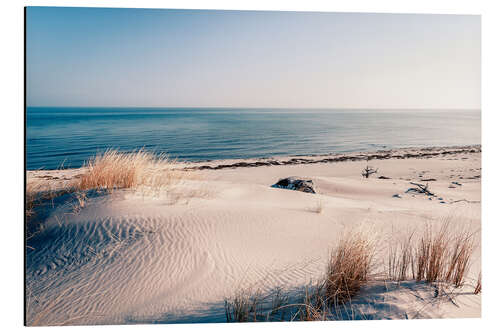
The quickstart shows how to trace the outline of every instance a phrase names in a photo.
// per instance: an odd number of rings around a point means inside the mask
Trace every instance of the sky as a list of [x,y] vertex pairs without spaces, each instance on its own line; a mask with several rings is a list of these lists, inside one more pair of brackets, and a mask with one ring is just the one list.
[[28,106],[208,107],[289,108],[343,108],[480,109],[481,55],[481,18],[476,15],[371,14],[355,13],[131,9],[43,7],[28,7],[26,15],[26,90]]

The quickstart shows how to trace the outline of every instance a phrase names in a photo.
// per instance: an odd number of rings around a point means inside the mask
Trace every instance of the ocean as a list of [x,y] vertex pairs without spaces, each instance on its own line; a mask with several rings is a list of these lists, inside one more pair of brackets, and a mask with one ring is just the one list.
[[198,161],[220,159],[268,157],[279,155],[310,155],[411,147],[445,146],[481,144],[481,115],[479,110],[352,110],[330,109],[257,109],[203,108],[110,108],[28,107],[26,117],[26,149],[28,170],[80,167],[90,157],[109,148],[127,151],[143,148],[147,150],[166,153],[172,157],[184,161]]

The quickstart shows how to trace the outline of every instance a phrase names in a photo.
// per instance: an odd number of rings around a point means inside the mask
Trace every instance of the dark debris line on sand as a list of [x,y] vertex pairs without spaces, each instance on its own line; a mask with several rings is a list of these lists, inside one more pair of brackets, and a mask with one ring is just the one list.
[[390,159],[429,158],[443,156],[461,154],[468,153],[466,154],[481,153],[481,146],[466,146],[468,147],[454,148],[428,148],[416,149],[414,153],[408,152],[404,153],[400,150],[390,151],[381,151],[373,153],[350,155],[343,154],[339,155],[330,155],[333,156],[320,159],[308,158],[300,158],[296,157],[286,160],[279,160],[271,159],[263,161],[255,161],[247,162],[243,161],[230,164],[221,164],[213,166],[209,165],[186,167],[185,170],[213,170],[243,167],[254,167],[278,165],[316,164],[317,163],[331,163],[347,161],[363,161],[375,159]]

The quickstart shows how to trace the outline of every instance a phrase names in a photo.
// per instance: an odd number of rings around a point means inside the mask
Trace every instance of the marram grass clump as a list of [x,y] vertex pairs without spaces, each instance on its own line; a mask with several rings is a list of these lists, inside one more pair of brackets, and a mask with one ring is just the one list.
[[107,150],[88,160],[84,165],[86,171],[80,179],[77,187],[81,190],[96,189],[103,189],[110,190],[126,188],[136,188],[139,186],[147,186],[157,188],[174,184],[180,180],[188,177],[192,173],[176,168],[176,162],[164,154],[155,154],[142,149],[131,153],[121,152],[114,150]]

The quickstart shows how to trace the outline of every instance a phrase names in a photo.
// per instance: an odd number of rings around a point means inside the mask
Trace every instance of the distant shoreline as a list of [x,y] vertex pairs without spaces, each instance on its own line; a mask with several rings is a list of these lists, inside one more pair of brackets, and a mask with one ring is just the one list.
[[[299,165],[325,163],[335,163],[349,161],[392,159],[425,158],[429,158],[467,153],[473,154],[482,152],[482,148],[480,144],[477,145],[447,146],[398,148],[392,149],[361,152],[337,153],[314,155],[294,155],[254,158],[242,159],[231,159],[209,160],[201,161],[197,162],[183,161],[178,162],[179,167],[185,170],[217,170],[221,169],[258,167],[267,166],[294,165]],[[64,170],[71,171],[83,169],[83,166],[78,168],[46,169],[25,170],[29,174],[59,172]]]
[[[418,148],[414,147],[410,148],[401,148],[363,152],[337,153],[318,155],[303,155],[276,157],[252,159],[240,159],[218,160],[199,162],[185,162],[189,165],[184,168],[190,170],[204,170],[209,169],[213,170],[230,168],[284,165],[312,164],[321,163],[332,163],[348,161],[391,159],[424,158],[428,158],[466,153],[481,153],[481,145],[466,145],[464,146],[428,147]],[[226,163],[229,161],[233,163]]]

